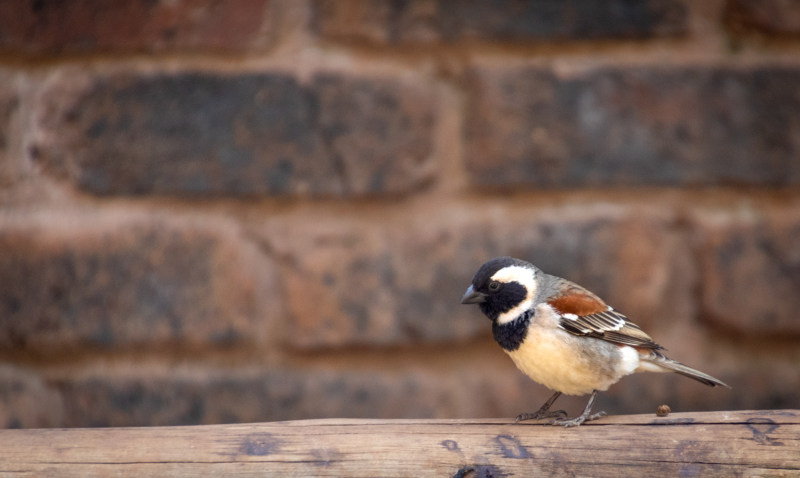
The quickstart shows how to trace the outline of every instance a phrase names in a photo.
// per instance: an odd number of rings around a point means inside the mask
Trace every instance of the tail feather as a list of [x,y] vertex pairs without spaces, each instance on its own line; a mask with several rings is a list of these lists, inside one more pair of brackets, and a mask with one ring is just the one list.
[[643,360],[666,370],[664,371],[671,371],[681,375],[695,380],[699,382],[712,387],[719,386],[731,388],[729,385],[709,375],[687,366],[679,362],[673,360],[656,351],[650,351],[649,357],[642,357]]

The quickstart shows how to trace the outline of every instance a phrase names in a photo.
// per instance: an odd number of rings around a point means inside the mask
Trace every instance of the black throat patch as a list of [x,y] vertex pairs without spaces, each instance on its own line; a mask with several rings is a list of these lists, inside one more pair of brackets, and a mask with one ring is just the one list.
[[526,337],[528,328],[533,311],[529,309],[524,312],[518,317],[510,322],[501,325],[494,320],[492,324],[492,331],[495,339],[504,350],[511,351],[517,350]]

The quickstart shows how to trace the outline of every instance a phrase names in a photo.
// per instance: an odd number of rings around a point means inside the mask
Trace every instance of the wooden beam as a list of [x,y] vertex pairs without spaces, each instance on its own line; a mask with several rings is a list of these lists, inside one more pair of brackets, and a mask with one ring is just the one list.
[[800,410],[774,410],[689,413],[673,414],[663,418],[652,415],[612,416],[571,429],[536,423],[513,424],[508,420],[386,420],[334,419],[248,424],[137,428],[0,430],[0,476],[193,476],[204,475],[237,476],[460,477],[485,477],[562,475],[606,477],[635,476],[800,476]]

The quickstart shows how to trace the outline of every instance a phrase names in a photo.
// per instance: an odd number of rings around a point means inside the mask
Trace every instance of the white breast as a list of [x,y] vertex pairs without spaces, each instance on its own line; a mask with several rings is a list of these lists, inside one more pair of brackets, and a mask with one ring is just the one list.
[[553,390],[562,392],[569,395],[581,395],[590,393],[594,390],[604,391],[624,376],[634,372],[639,365],[638,352],[631,347],[621,346],[597,339],[575,336],[556,326],[552,316],[548,316],[552,309],[546,310],[540,305],[525,339],[517,350],[507,352],[518,368],[535,381]]

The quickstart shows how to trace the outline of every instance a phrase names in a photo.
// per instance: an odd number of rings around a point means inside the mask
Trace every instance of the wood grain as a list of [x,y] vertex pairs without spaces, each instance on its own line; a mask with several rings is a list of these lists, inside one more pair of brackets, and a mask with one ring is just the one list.
[[333,419],[249,424],[137,428],[0,430],[0,473],[4,476],[193,476],[209,474],[231,476],[476,477],[563,475],[607,477],[644,476],[800,476],[800,410],[773,410],[690,413],[674,414],[664,418],[653,415],[612,416],[571,429],[533,423],[514,425],[508,420],[385,420]]

